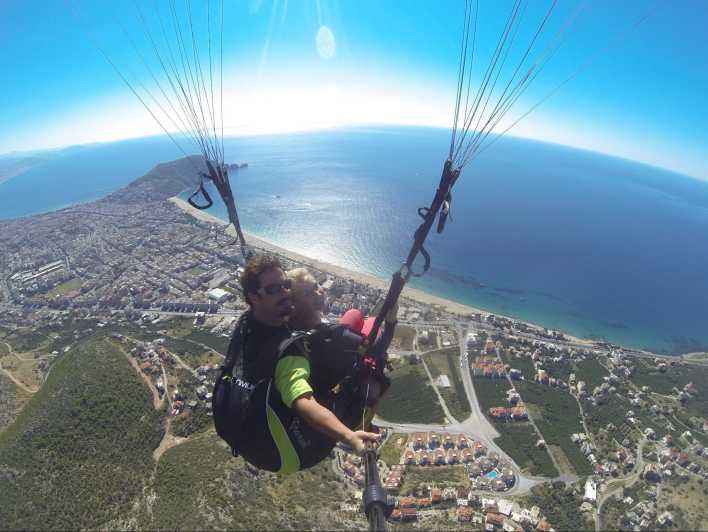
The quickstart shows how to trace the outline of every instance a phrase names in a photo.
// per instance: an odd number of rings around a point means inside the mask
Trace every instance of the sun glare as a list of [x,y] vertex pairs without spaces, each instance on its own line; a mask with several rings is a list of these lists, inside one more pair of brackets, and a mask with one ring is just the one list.
[[327,60],[334,58],[336,54],[336,44],[335,37],[331,29],[327,25],[322,25],[317,32],[316,41],[317,52],[320,58]]

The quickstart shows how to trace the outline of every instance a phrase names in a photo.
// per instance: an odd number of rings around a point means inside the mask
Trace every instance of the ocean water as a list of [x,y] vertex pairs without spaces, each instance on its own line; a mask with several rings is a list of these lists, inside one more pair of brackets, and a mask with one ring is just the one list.
[[[466,168],[453,193],[452,219],[442,236],[432,233],[427,246],[433,258],[430,274],[413,282],[414,286],[450,299],[572,333],[672,354],[708,348],[708,183],[633,162],[569,148],[506,137]],[[448,131],[426,128],[359,128],[313,133],[228,139],[225,147],[228,162],[248,162],[248,168],[237,170],[231,177],[244,229],[289,249],[348,268],[388,278],[406,256],[419,221],[415,209],[431,202],[449,143]],[[154,164],[181,155],[165,138],[153,138],[73,149],[30,171],[0,185],[0,218],[17,217],[99,197],[146,173]],[[218,204],[212,212],[225,219],[225,210]]]

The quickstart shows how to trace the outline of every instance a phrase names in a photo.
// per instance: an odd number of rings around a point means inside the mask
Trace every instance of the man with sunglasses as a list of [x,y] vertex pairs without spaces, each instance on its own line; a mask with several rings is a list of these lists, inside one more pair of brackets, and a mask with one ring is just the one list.
[[279,344],[291,336],[287,321],[292,309],[290,294],[291,281],[286,277],[278,259],[267,255],[256,255],[248,261],[240,277],[243,295],[250,308],[241,315],[231,339],[223,366],[215,384],[212,400],[212,407],[216,431],[232,448],[234,455],[241,454],[248,461],[259,467],[274,462],[275,458],[261,451],[268,436],[264,430],[254,431],[253,426],[266,425],[267,406],[263,397],[263,389],[272,377],[277,360]]
[[239,455],[256,467],[274,472],[287,473],[313,466],[324,458],[331,450],[335,441],[343,441],[359,452],[364,452],[367,441],[378,441],[378,435],[361,431],[354,431],[338,419],[337,415],[317,401],[293,361],[279,359],[290,341],[302,342],[302,337],[292,338],[286,323],[292,311],[291,293],[292,281],[287,278],[278,259],[261,255],[253,258],[248,262],[240,279],[245,299],[251,308],[240,318],[231,340],[225,362],[215,385],[212,402],[215,427],[218,433],[232,448],[234,455]]

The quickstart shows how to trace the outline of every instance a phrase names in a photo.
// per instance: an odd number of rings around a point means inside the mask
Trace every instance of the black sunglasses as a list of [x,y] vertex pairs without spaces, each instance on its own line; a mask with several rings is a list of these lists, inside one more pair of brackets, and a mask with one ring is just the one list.
[[286,290],[290,290],[292,286],[292,280],[288,279],[280,283],[269,284],[258,289],[257,292],[262,294],[273,295],[278,294]]

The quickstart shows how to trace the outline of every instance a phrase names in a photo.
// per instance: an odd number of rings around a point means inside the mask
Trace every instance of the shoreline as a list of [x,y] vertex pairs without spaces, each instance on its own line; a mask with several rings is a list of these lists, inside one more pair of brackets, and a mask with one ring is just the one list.
[[[342,277],[386,291],[389,286],[390,281],[373,275],[352,270],[297,253],[272,243],[244,230],[244,235],[254,247],[278,254],[338,277]],[[462,315],[480,314],[484,316],[492,315],[519,322],[524,323],[533,328],[544,329],[541,325],[463,304],[414,288],[407,285],[400,296],[424,304],[442,307],[447,313]],[[225,221],[211,214],[194,208],[181,198],[174,196],[168,200],[185,213],[201,221],[223,226],[227,225]],[[585,345],[589,348],[594,345],[594,341],[589,339],[574,336],[560,330],[569,341]],[[236,237],[235,230],[231,225],[228,229],[230,235]]]

